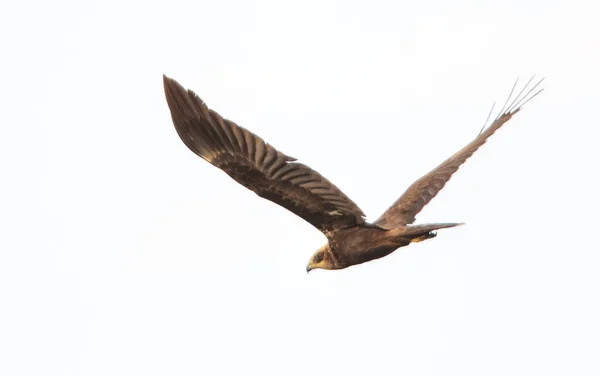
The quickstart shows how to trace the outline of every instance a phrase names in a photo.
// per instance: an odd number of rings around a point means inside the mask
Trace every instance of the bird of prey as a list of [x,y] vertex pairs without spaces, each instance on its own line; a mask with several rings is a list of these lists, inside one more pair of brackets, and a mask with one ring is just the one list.
[[496,118],[485,128],[487,121],[478,136],[463,148],[412,184],[397,201],[373,223],[367,223],[363,211],[339,189],[316,171],[281,152],[258,136],[213,111],[192,90],[186,90],[173,79],[163,76],[165,94],[175,128],[183,143],[197,155],[222,170],[239,183],[257,194],[291,211],[321,231],[327,237],[327,243],[316,251],[310,259],[306,268],[307,272],[316,268],[332,270],[345,268],[383,257],[404,246],[436,237],[436,230],[457,226],[462,223],[438,223],[413,225],[416,215],[432,200],[464,162],[495,132],[516,114],[522,106],[542,91],[537,89],[542,80],[531,86],[533,76],[518,94],[513,97],[517,83],[513,87],[509,96]]

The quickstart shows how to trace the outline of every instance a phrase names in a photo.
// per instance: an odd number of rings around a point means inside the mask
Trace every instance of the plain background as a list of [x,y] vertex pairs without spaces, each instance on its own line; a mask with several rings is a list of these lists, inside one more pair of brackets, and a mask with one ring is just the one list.
[[[39,1],[3,3],[0,13],[2,83],[0,87],[1,226],[0,251],[0,375],[14,375],[592,375],[600,374],[600,256],[597,238],[600,34],[597,1],[388,1],[199,1],[184,2]],[[325,175],[346,193],[374,220],[415,180],[475,137],[494,101],[503,102],[516,77],[545,76],[545,90],[465,164],[418,218],[418,222],[465,221],[468,226],[440,232],[436,239],[405,248],[383,259],[339,272],[305,272],[306,261],[326,239],[309,224],[242,187],[186,149],[174,131],[162,89],[163,72],[197,92],[214,109]]]

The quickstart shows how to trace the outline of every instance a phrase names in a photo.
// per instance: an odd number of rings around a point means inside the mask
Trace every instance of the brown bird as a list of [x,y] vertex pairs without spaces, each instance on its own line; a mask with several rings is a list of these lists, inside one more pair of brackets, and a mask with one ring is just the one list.
[[291,211],[311,224],[325,234],[328,242],[314,253],[306,268],[307,272],[313,269],[341,269],[383,257],[400,247],[436,237],[435,230],[457,226],[462,223],[440,223],[412,225],[417,214],[432,200],[461,165],[497,130],[509,120],[530,100],[544,89],[536,90],[542,80],[531,86],[533,76],[513,99],[516,81],[505,104],[489,127],[484,127],[474,140],[444,162],[412,184],[394,204],[373,223],[367,223],[361,209],[334,185],[317,172],[276,149],[258,136],[230,121],[225,119],[211,109],[191,90],[186,90],[174,80],[164,76],[164,86],[166,97],[176,131],[186,146],[199,156],[222,170],[239,183],[259,195]]

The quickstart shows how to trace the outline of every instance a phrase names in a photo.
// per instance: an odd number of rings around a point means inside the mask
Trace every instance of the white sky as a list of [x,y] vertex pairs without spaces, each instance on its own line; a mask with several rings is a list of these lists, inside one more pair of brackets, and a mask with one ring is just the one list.
[[[191,2],[39,1],[3,3],[0,17],[2,84],[0,89],[1,225],[0,252],[0,375],[598,375],[600,371],[600,256],[597,236],[599,136],[600,30],[597,1],[567,1],[295,2],[200,1]],[[304,272],[309,256],[326,241],[319,232],[289,212],[254,195],[186,149],[175,133],[162,89],[163,72],[197,92],[213,108],[324,175],[350,196],[373,220],[415,180],[471,140],[479,130],[493,101],[503,102],[516,76],[545,75],[545,90],[473,157],[423,212],[417,222],[464,221],[468,226],[440,232],[436,239],[408,247],[380,260],[337,272]]]

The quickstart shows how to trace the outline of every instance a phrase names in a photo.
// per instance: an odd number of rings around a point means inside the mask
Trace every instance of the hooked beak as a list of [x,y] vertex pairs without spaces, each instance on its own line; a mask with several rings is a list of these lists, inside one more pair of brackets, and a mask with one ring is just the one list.
[[307,265],[306,268],[306,272],[309,273],[313,268],[309,265]]

